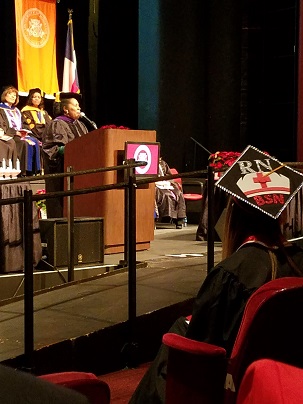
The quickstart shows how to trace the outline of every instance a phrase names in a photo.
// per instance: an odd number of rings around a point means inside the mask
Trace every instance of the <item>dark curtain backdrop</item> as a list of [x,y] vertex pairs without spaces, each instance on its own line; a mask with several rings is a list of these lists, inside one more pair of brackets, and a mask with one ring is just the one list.
[[213,153],[219,150],[230,150],[241,151],[249,144],[267,151],[282,161],[296,161],[297,115],[297,74],[298,26],[299,0],[245,0],[238,2],[231,0],[179,1],[177,7],[174,1],[161,2],[160,22],[161,30],[159,117],[158,134],[164,156],[169,163],[181,169],[205,168],[207,161],[207,153],[197,147],[198,156],[194,154],[194,146],[190,138],[192,136]]
[[296,161],[297,124],[298,104],[297,98],[298,80],[298,50],[300,45],[298,35],[299,13],[299,0],[249,0],[247,11],[247,23],[246,44],[247,48],[246,93],[247,106],[246,127],[246,137],[249,143],[276,156],[280,161]]
[[[302,114],[303,108],[303,50],[301,45],[303,38],[303,11],[301,6],[301,11],[298,18],[299,22],[298,27],[298,77],[297,81],[298,83],[298,102],[297,113],[298,117],[297,118],[298,122],[297,131],[297,157],[298,161],[303,162],[303,112]],[[301,0],[300,4],[302,4],[302,0]]]
[[2,0],[0,6],[0,19],[1,23],[0,25],[1,49],[0,77],[0,82],[1,88],[5,85],[11,84],[16,85],[17,80],[16,65],[16,39],[15,22],[14,5],[14,1],[10,0]]

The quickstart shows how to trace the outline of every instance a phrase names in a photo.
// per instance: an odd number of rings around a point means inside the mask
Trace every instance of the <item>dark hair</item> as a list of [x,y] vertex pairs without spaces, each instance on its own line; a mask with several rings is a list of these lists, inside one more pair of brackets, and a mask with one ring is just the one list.
[[29,92],[28,98],[26,104],[26,105],[33,106],[32,100],[34,96],[35,93],[39,93],[41,96],[41,101],[38,107],[40,109],[44,109],[44,99],[42,95],[41,90],[38,88],[34,88],[36,89],[31,89]]
[[283,255],[290,266],[293,270],[296,276],[303,276],[302,271],[288,254],[285,247],[285,241],[282,232],[282,228],[285,216],[285,212],[280,215],[279,218],[275,219],[243,202],[234,199],[230,197],[227,207],[222,253],[222,258],[226,258],[235,252],[246,240],[249,236],[255,236],[257,240],[263,242],[267,249],[271,263],[271,279],[276,279],[278,265],[277,252],[280,251]]
[[239,248],[248,237],[254,236],[270,246],[275,246],[282,247],[284,240],[281,228],[284,214],[277,219],[274,219],[268,215],[244,202],[242,202],[230,197],[227,206],[222,253],[224,259],[229,256]]
[[56,102],[58,101],[54,102],[53,107],[53,115],[55,119],[58,116],[63,115],[63,111],[62,109],[61,102]]
[[56,117],[61,115],[65,115],[64,107],[66,107],[67,108],[71,101],[71,99],[64,99],[59,102],[55,102],[53,108],[53,116]]

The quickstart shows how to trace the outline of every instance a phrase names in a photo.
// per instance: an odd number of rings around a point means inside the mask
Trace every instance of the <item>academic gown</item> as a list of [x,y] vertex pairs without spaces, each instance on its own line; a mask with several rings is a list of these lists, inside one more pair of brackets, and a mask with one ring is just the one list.
[[[177,183],[172,180],[168,181],[163,181],[156,183],[155,191],[156,211],[157,218],[161,221],[162,218],[179,219],[184,219],[186,216],[186,206],[185,201],[182,190]],[[171,174],[170,168],[167,163],[163,159],[159,163],[159,175],[162,176]]]
[[7,166],[10,159],[12,162],[13,167],[16,168],[17,152],[16,145],[13,139],[11,139],[6,141],[4,140],[0,140],[0,163],[2,167],[3,158],[4,160],[5,158],[6,164]]
[[[265,283],[271,280],[271,263],[267,248],[257,243],[249,243],[213,268],[203,283],[195,300],[191,320],[188,326],[183,317],[179,318],[173,325],[169,331],[185,336],[194,340],[201,341],[220,346],[227,350],[227,355],[230,355],[242,318],[245,306],[252,293]],[[148,404],[165,403],[165,385],[168,348],[162,344],[157,356],[143,378],[130,400],[130,404],[141,403]],[[298,276],[281,253],[277,252],[278,263],[277,278],[292,276]],[[303,249],[291,244],[287,249],[288,254],[299,268],[303,269]]]
[[184,219],[186,216],[186,209],[184,197],[181,191],[176,184],[170,182],[169,189],[164,189],[165,185],[160,188],[156,182],[155,195],[159,221],[160,220],[165,217],[168,217],[172,219]]
[[33,135],[39,142],[40,151],[40,155],[41,171],[44,170],[44,162],[42,148],[42,136],[45,129],[46,125],[50,123],[52,119],[49,115],[47,111],[33,106],[26,105],[21,111],[22,115],[23,123],[23,127],[31,131]]
[[[42,149],[44,154],[45,170],[45,174],[55,174],[64,172],[64,151],[60,146],[64,146],[75,139],[87,133],[88,131],[85,125],[78,120],[73,120],[64,116],[59,116],[47,124],[43,133],[42,142]],[[63,213],[63,198],[54,198],[46,200],[47,216],[49,218],[53,218],[62,217]],[[50,179],[46,180],[46,192],[56,192],[64,190],[64,181],[62,177],[58,179]]]
[[[12,136],[16,144],[17,154],[20,161],[21,173],[23,175],[35,173],[39,172],[41,167],[40,164],[40,153],[39,144],[36,138],[27,135],[25,139],[23,139],[17,135],[17,131],[21,130],[23,128],[22,123],[22,119],[20,110],[16,107],[11,108],[7,105],[1,102],[0,107],[0,126],[4,131],[6,135]],[[12,117],[11,116],[12,121],[10,122],[7,113],[11,113]],[[15,164],[13,163],[13,164],[15,168]]]
[[23,123],[23,127],[27,129],[32,131],[34,137],[35,137],[40,141],[42,141],[42,135],[45,129],[46,124],[49,124],[52,120],[47,111],[31,106],[26,105],[21,111],[22,115]]

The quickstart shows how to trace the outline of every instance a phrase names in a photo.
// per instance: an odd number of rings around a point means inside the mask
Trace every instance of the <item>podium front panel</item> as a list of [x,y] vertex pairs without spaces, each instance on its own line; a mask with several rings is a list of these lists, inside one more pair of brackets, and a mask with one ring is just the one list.
[[[120,165],[126,141],[147,142],[156,142],[156,131],[150,131],[113,129],[98,129],[74,140],[66,145],[65,154],[65,170],[70,165],[75,171]],[[124,252],[124,189],[116,189],[83,195],[74,197],[74,216],[104,217],[104,232],[105,254]],[[142,189],[136,189],[136,217],[137,221],[136,246],[137,251],[147,249],[154,238],[154,198],[155,192],[153,183]],[[117,183],[120,176],[116,171],[74,177],[74,189],[84,188]],[[65,199],[65,216],[67,211]]]

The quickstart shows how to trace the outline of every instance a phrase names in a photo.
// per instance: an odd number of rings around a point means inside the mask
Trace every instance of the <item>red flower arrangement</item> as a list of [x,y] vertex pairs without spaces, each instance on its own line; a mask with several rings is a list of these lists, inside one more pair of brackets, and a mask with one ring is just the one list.
[[112,124],[108,125],[105,125],[101,126],[100,130],[101,129],[120,129],[129,130],[129,128],[124,126],[119,126]]
[[236,152],[225,152],[227,151],[221,152],[217,151],[217,152],[210,155],[209,158],[209,165],[215,169],[218,170],[225,170],[229,168],[241,154],[242,153]]
[[[46,208],[45,199],[41,199],[43,200],[36,201],[36,205],[38,209],[38,215],[39,219],[43,218],[47,218],[46,215]],[[44,189],[39,189],[41,190],[37,190],[36,193],[37,195],[41,195],[46,193],[46,190]]]

